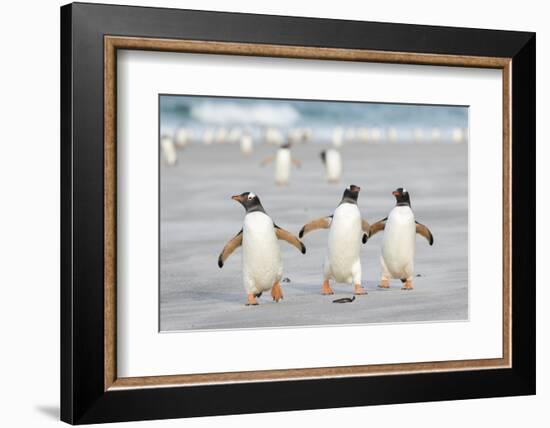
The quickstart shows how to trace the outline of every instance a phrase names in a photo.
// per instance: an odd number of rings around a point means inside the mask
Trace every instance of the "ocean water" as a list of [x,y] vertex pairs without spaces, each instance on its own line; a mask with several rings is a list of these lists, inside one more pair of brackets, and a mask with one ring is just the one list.
[[388,135],[399,136],[401,140],[419,140],[436,137],[442,140],[451,140],[452,134],[458,130],[467,134],[468,122],[468,106],[455,106],[358,102],[294,100],[280,99],[265,99],[171,95],[160,95],[160,134],[170,135],[182,126],[199,133],[209,129],[231,128],[238,127],[253,135],[258,135],[267,128],[276,128],[284,132],[299,128],[310,128],[318,140],[328,138],[335,129],[358,131],[362,129],[378,130],[378,134],[383,137]]

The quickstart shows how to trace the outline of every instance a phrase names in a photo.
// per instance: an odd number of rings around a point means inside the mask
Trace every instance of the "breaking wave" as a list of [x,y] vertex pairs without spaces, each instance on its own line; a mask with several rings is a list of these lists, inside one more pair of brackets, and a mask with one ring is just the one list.
[[284,104],[280,105],[256,103],[252,104],[248,103],[222,102],[204,102],[191,107],[190,116],[194,119],[204,123],[217,124],[246,124],[287,127],[292,125],[300,120],[300,114],[295,108],[288,104]]

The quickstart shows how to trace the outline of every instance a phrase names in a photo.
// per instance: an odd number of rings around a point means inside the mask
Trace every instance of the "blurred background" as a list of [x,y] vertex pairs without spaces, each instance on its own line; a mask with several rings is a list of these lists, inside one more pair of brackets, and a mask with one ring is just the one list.
[[160,95],[161,135],[174,137],[176,143],[193,142],[208,144],[237,142],[244,133],[251,135],[256,143],[265,142],[277,143],[286,137],[292,141],[307,140],[318,142],[332,141],[335,145],[353,142],[400,142],[404,143],[425,142],[467,142],[468,111],[467,107],[370,103],[230,98]]

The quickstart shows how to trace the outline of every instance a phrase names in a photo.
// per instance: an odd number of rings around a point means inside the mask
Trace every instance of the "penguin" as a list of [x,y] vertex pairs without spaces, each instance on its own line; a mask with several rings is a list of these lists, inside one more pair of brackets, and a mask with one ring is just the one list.
[[342,163],[341,156],[339,151],[335,149],[328,149],[322,151],[320,155],[325,168],[326,175],[327,181],[331,183],[335,183],[339,181],[341,177],[342,169]]
[[253,142],[252,138],[249,134],[245,134],[240,137],[240,148],[241,152],[243,155],[248,156],[252,153],[253,149]]
[[215,142],[219,144],[223,144],[227,141],[226,140],[228,133],[227,129],[223,127],[222,127],[218,129],[215,134]]
[[300,167],[301,163],[296,159],[292,157],[291,152],[291,145],[288,141],[287,143],[281,145],[274,156],[270,156],[266,158],[262,161],[262,165],[265,165],[274,161],[275,163],[275,180],[276,184],[280,186],[284,186],[289,184],[291,169],[291,164]]
[[187,129],[188,128],[182,127],[178,129],[177,130],[175,134],[174,139],[176,147],[180,148],[184,148],[190,143],[191,139],[191,132]]
[[380,258],[382,274],[379,288],[389,288],[389,279],[400,279],[403,284],[402,290],[413,290],[412,280],[414,269],[415,247],[415,235],[419,234],[428,240],[430,247],[434,241],[431,231],[424,225],[416,221],[410,203],[410,196],[406,188],[398,188],[392,194],[396,199],[396,204],[387,217],[371,225],[368,236],[369,238],[383,230],[384,234],[382,252]]
[[334,147],[339,148],[343,145],[344,141],[344,138],[345,134],[343,128],[339,127],[337,127],[333,130],[332,137],[332,143]]
[[258,196],[251,192],[246,192],[239,195],[232,196],[232,199],[242,204],[246,212],[241,230],[225,245],[218,258],[218,265],[221,269],[227,259],[239,246],[243,246],[243,254],[242,263],[244,288],[247,294],[246,306],[257,305],[257,298],[265,291],[271,289],[271,296],[276,303],[283,298],[280,284],[283,273],[283,266],[280,248],[277,240],[284,240],[298,249],[302,254],[306,254],[306,247],[296,236],[276,225],[265,211]]
[[227,141],[231,143],[239,142],[240,139],[245,135],[241,129],[242,128],[237,127],[233,127],[229,132],[227,137]]
[[170,166],[174,166],[177,162],[177,154],[173,139],[169,136],[163,135],[160,140],[160,145],[166,164]]
[[265,142],[269,144],[275,145],[279,145],[284,144],[284,136],[282,132],[277,128],[272,127],[268,127],[265,131],[264,136]]
[[204,145],[210,145],[214,142],[215,134],[213,130],[211,129],[206,129],[203,134],[202,139],[202,141]]
[[330,279],[343,283],[352,283],[356,295],[366,294],[366,290],[361,285],[361,265],[360,256],[361,242],[366,243],[370,230],[370,224],[362,218],[357,203],[360,187],[351,184],[344,192],[340,203],[332,215],[314,220],[303,226],[299,233],[300,238],[312,231],[318,229],[329,229],[328,244],[328,250],[323,269],[324,279],[321,292],[322,295],[334,295],[329,283]]

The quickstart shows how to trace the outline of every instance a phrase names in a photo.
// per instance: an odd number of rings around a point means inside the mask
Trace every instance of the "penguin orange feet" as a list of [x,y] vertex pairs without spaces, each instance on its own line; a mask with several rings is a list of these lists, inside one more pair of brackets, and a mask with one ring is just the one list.
[[333,295],[334,293],[329,284],[329,282],[330,281],[326,280],[323,282],[321,294],[324,295]]
[[271,290],[271,295],[274,301],[277,302],[283,298],[282,290],[279,282],[276,282],[273,286]]
[[247,306],[253,306],[258,305],[258,303],[254,294],[251,293],[247,295],[247,300],[245,304]]
[[360,283],[359,284],[355,284],[354,289],[354,294],[357,295],[362,295],[367,294],[367,291],[362,287]]
[[408,279],[405,282],[403,288],[402,286],[402,290],[413,290],[412,280]]
[[380,284],[377,286],[380,288],[388,288],[390,287],[389,282],[389,280],[387,279],[382,279]]

